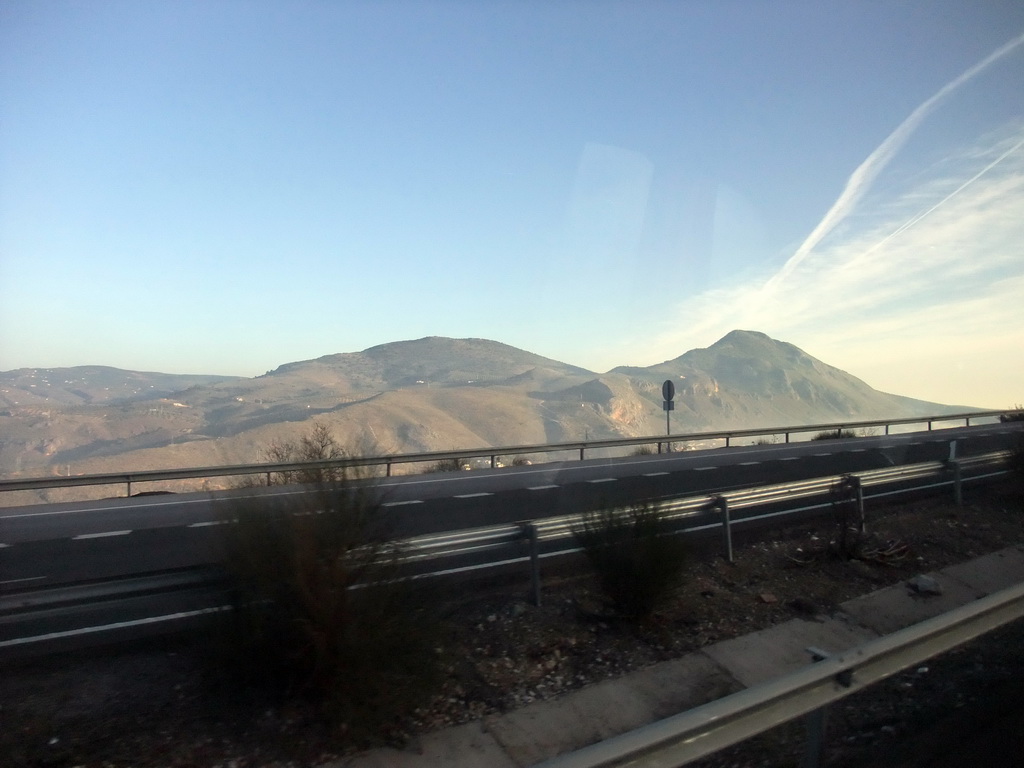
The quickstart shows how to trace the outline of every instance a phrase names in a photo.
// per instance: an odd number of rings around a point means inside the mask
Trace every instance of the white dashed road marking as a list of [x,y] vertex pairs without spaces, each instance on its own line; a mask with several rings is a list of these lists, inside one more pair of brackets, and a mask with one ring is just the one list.
[[132,530],[121,530],[117,531],[111,531],[99,533],[86,534],[82,534],[72,537],[72,540],[81,540],[98,538],[120,536],[132,533]]
[[0,584],[11,584],[20,583],[39,580],[45,580],[48,576],[40,576],[36,577],[29,577],[7,580],[0,581]]
[[718,467],[716,466],[707,466],[703,467],[699,467],[695,468],[695,471],[705,471],[718,469]]
[[762,462],[756,461],[751,461],[749,462],[742,462],[738,465],[741,466],[753,466],[758,465]]
[[528,487],[527,490],[533,491],[537,491],[550,489],[554,489],[560,487],[557,485],[543,485],[541,486]]
[[218,520],[216,521],[211,521],[199,522],[191,524],[187,527],[193,528],[206,527],[219,525],[228,523],[231,521],[223,520]]
[[487,492],[479,492],[477,493],[473,493],[458,495],[455,496],[455,498],[465,499],[472,498],[484,497],[493,495],[493,493]]
[[598,479],[588,480],[587,482],[594,484],[610,482],[616,481],[616,478],[602,478]]
[[644,473],[643,477],[652,477],[669,475],[669,472],[654,472],[650,473]]
[[419,504],[423,503],[422,500],[407,500],[409,501],[387,502],[383,503],[382,506],[389,507],[406,505]]

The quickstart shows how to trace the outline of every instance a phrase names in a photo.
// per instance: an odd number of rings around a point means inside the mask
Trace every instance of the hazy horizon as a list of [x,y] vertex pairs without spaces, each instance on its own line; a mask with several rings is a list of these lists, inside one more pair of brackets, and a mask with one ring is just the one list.
[[432,335],[491,339],[600,373],[618,365],[649,366],[711,344],[734,328],[762,331],[856,376],[879,390],[931,401],[1006,408],[1024,399],[1024,5],[943,1],[927,5],[692,3],[393,2],[321,4],[158,2],[138,4],[118,0],[85,4],[3,3],[0,15],[0,370],[103,364],[134,371],[255,376],[288,362]]

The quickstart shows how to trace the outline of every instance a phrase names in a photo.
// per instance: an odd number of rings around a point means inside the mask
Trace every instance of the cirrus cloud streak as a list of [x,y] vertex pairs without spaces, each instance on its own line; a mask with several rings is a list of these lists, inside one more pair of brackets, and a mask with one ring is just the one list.
[[799,345],[810,353],[859,376],[881,389],[929,400],[1002,408],[1024,399],[1024,181],[1024,127],[1017,125],[944,161],[942,174],[888,199],[873,194],[872,206],[817,240],[814,247],[793,258],[773,275],[705,292],[679,305],[669,327],[648,348],[651,355],[673,357],[689,345],[710,343],[733,328],[754,329]]

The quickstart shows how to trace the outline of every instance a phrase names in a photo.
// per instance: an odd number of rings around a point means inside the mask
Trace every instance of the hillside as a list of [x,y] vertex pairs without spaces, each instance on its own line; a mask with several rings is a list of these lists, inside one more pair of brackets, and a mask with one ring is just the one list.
[[673,432],[801,424],[952,412],[955,408],[879,392],[853,376],[813,358],[791,344],[752,331],[733,331],[708,348],[692,350],[652,367],[618,367],[602,375],[490,340],[431,337],[289,363],[256,378],[241,378],[144,373],[97,367],[0,372],[0,472],[5,476],[104,472],[261,461],[266,446],[301,435],[314,420],[325,423],[353,449],[376,453],[398,453],[660,434],[665,427],[660,384],[667,378],[676,382],[676,408],[672,416]]
[[672,379],[676,385],[676,418],[698,429],[726,428],[732,426],[762,426],[890,417],[897,413],[908,416],[942,412],[945,406],[877,391],[856,377],[810,356],[792,344],[774,340],[760,332],[732,331],[709,348],[691,350],[676,358],[647,368],[616,368],[612,372],[631,377],[639,390],[643,383],[659,402],[661,381]]

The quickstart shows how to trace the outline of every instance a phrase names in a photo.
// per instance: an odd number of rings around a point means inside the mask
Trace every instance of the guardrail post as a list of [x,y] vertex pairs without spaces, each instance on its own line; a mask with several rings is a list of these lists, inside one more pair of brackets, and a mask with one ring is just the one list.
[[658,440],[657,445],[657,453],[660,454],[662,453],[662,442]]
[[847,476],[847,481],[856,506],[858,532],[862,536],[866,531],[866,521],[863,489],[860,478],[853,475]]
[[392,462],[389,457],[386,461],[386,477],[390,477],[392,473]]
[[522,525],[524,533],[528,541],[530,550],[531,576],[531,581],[534,606],[541,607],[541,578],[539,560],[539,549],[538,534],[536,526],[533,522],[527,522]]
[[962,491],[962,479],[960,462],[956,460],[949,460],[947,464],[953,472],[953,484],[955,505],[959,507],[963,506]]
[[[808,713],[805,718],[805,722],[807,730],[807,740],[804,760],[802,764],[803,768],[818,768],[824,756],[825,746],[825,735],[827,724],[827,707],[821,707]],[[811,654],[813,662],[819,662],[829,658],[830,654],[815,647],[809,647],[805,650]]]
[[727,498],[723,496],[718,496],[714,498],[713,506],[721,510],[723,521],[723,527],[726,556],[727,562],[734,563],[731,530],[731,523],[728,502]]
[[583,461],[584,459],[584,455],[585,447],[581,445],[580,450],[580,460]]
[[127,486],[127,497],[131,498],[131,480],[129,476],[126,480]]

